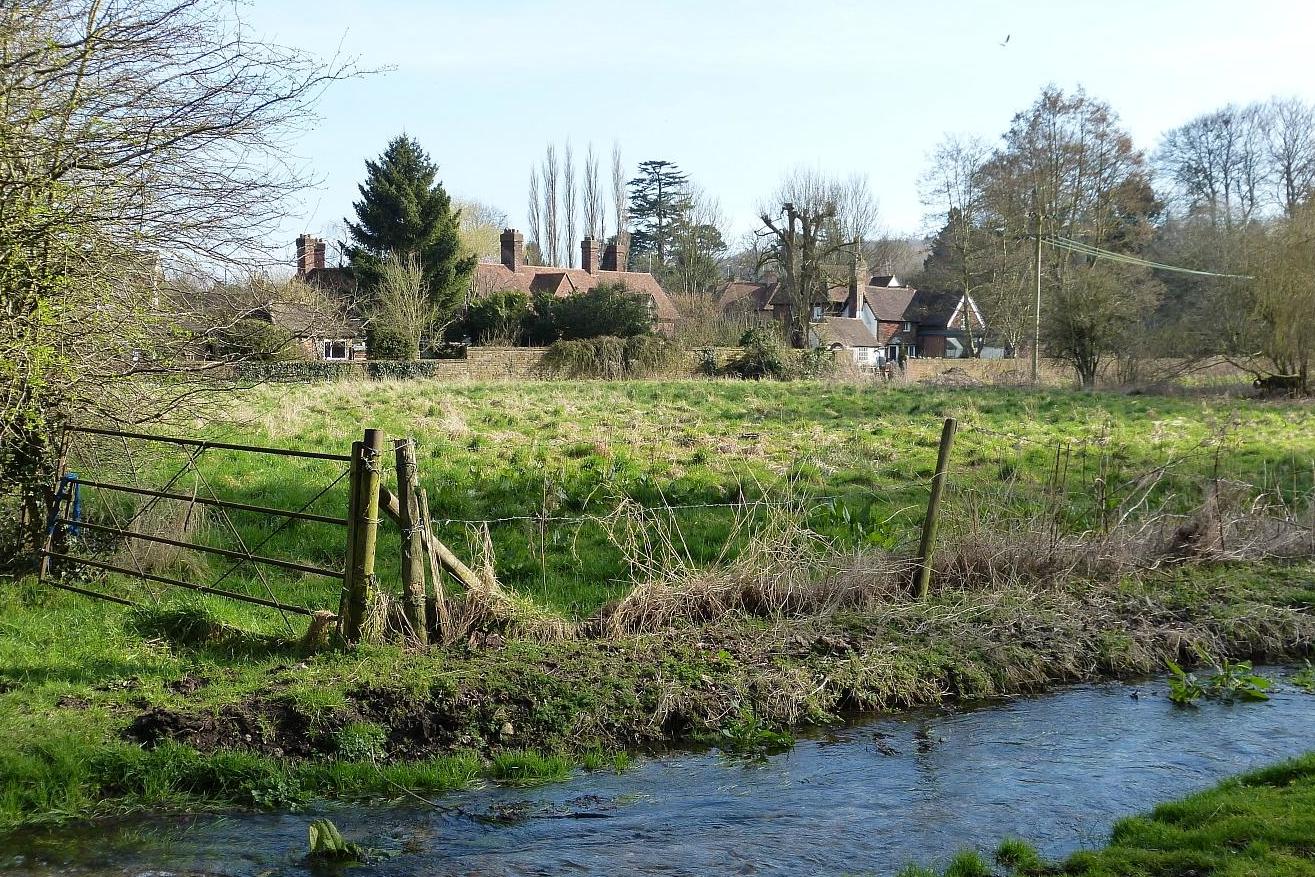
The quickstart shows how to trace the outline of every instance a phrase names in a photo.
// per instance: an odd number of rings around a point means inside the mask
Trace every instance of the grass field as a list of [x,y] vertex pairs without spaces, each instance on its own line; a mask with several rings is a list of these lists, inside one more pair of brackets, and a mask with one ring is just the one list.
[[[1026,566],[1036,539],[1101,529],[1113,519],[1197,509],[1216,479],[1248,503],[1261,494],[1290,533],[1305,534],[1315,441],[1311,409],[1300,405],[992,389],[864,388],[839,385],[685,381],[443,385],[425,382],[264,386],[233,398],[226,420],[171,425],[169,433],[339,453],[368,425],[419,441],[422,475],[447,542],[474,557],[475,522],[488,522],[497,577],[523,604],[555,621],[584,615],[671,568],[723,567],[742,549],[780,548],[806,576],[823,567],[838,572],[861,599],[776,612],[739,608],[544,641],[516,629],[420,652],[389,643],[307,654],[273,611],[225,600],[72,573],[70,582],[122,592],[146,605],[133,611],[23,581],[3,583],[7,610],[0,619],[0,826],[145,809],[247,805],[285,807],[311,798],[440,791],[480,781],[525,782],[562,777],[570,763],[596,767],[624,763],[624,752],[697,739],[749,751],[779,745],[793,728],[833,721],[847,713],[1030,691],[1059,682],[1159,672],[1169,659],[1192,664],[1205,654],[1273,661],[1307,655],[1315,634],[1309,538],[1283,561],[1086,572],[1042,566],[944,580],[924,602],[863,563],[908,551],[918,532],[943,416],[959,418],[942,551],[972,566],[996,549]],[[71,463],[80,473],[160,487],[181,471],[171,490],[294,509],[312,500],[342,472],[340,464],[206,450],[192,474],[183,455],[109,441],[75,446]],[[150,531],[312,563],[341,565],[340,535],[322,523],[279,527],[249,514],[197,516],[157,507],[145,523]],[[337,608],[338,582],[282,573],[261,581],[238,570],[222,586],[313,606]],[[83,546],[199,582],[219,580],[228,564],[171,549],[129,557],[89,533]],[[137,506],[86,490],[91,520],[122,521]],[[783,513],[824,547],[794,558],[795,542],[773,543]],[[397,589],[398,536],[387,526],[379,554],[383,588]],[[342,515],[345,487],[340,481],[310,508]],[[666,567],[636,566],[635,536],[658,542],[650,553]]]
[[[497,575],[503,585],[565,615],[581,617],[628,590],[631,578],[624,523],[615,516],[623,501],[660,512],[686,562],[697,567],[734,554],[750,529],[736,524],[761,512],[752,505],[762,498],[794,502],[807,525],[842,548],[909,546],[921,520],[942,417],[956,416],[961,425],[953,460],[949,519],[985,505],[1034,513],[1061,492],[1061,526],[1070,532],[1094,527],[1143,488],[1143,476],[1171,462],[1146,495],[1143,511],[1164,503],[1183,511],[1199,504],[1205,482],[1217,477],[1246,483],[1295,505],[1310,491],[1315,452],[1315,415],[1309,407],[1234,400],[1200,400],[1000,389],[891,389],[816,383],[662,382],[547,382],[453,386],[423,381],[263,386],[236,398],[224,425],[192,424],[170,429],[217,439],[343,453],[366,425],[418,440],[422,476],[444,539],[471,557],[479,520],[489,522]],[[297,509],[342,471],[337,464],[207,451],[198,464],[205,483],[188,474],[174,486],[247,502]],[[135,445],[105,443],[74,454],[75,465],[94,472],[117,466],[158,487],[186,458]],[[323,525],[296,523],[274,535],[264,552],[325,566],[341,565],[341,533]],[[271,574],[270,587],[283,599],[336,609],[335,582]],[[249,546],[263,542],[272,527],[267,519],[234,512],[232,520]],[[92,515],[127,517],[134,505],[88,490],[88,507]],[[384,581],[396,577],[396,528],[386,527],[379,558]],[[232,547],[234,537],[213,514],[194,538]],[[189,564],[201,579],[227,568],[223,563],[202,564],[173,552],[162,565]],[[341,483],[312,508],[340,514],[346,503]],[[238,573],[225,582],[264,595],[266,584]],[[268,613],[253,609],[253,624]]]

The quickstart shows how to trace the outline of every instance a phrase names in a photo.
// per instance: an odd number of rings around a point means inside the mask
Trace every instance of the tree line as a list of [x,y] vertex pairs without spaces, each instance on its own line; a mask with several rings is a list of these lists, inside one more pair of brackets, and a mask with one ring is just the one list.
[[924,200],[940,226],[916,283],[972,295],[985,312],[989,336],[976,339],[1017,351],[1034,343],[1037,285],[1042,296],[1040,340],[1043,351],[1071,362],[1086,385],[1110,362],[1129,374],[1148,358],[1226,356],[1258,372],[1291,375],[1304,387],[1315,328],[1304,316],[1315,303],[1315,281],[1299,243],[1309,233],[1315,172],[1315,107],[1294,99],[1277,99],[1244,107],[1229,106],[1200,116],[1166,133],[1159,148],[1149,153],[1137,146],[1109,105],[1079,90],[1071,94],[1048,86],[1031,106],[1015,116],[995,147],[972,137],[948,137],[939,145],[921,182]]

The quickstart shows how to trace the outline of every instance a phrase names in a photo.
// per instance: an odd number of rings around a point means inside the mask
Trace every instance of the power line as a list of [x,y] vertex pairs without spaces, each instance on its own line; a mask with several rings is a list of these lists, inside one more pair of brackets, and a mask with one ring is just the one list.
[[1048,235],[1043,237],[1044,242],[1054,247],[1094,258],[1100,258],[1125,264],[1150,268],[1158,270],[1201,276],[1230,279],[1253,280],[1254,276],[1212,272],[1175,266],[1149,260],[1127,254],[1118,253],[1073,240]]

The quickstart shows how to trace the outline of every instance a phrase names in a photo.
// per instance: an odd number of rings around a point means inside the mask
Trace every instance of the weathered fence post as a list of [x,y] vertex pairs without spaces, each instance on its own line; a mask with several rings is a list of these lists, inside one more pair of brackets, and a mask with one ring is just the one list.
[[441,641],[445,642],[451,637],[453,630],[450,614],[446,599],[443,576],[443,569],[434,546],[438,543],[433,527],[433,523],[426,489],[422,487],[419,492],[422,518],[428,540],[427,551],[433,583],[436,615],[438,633]]
[[403,609],[413,637],[422,646],[428,644],[428,628],[426,615],[425,556],[421,531],[425,523],[421,512],[419,494],[420,486],[414,439],[408,438],[394,441],[401,536],[401,572],[403,587]]
[[953,418],[947,418],[944,423],[939,448],[935,473],[933,477],[927,511],[923,524],[921,539],[918,554],[918,564],[914,595],[919,599],[924,599],[928,593],[931,576],[934,547],[940,504],[947,475],[949,458],[957,427],[957,421]]
[[371,604],[375,587],[374,565],[379,517],[383,433],[376,429],[367,429],[361,442],[354,445],[351,475],[351,513],[348,526],[348,547],[349,559],[341,624],[342,634],[347,643],[355,643],[361,639],[366,614]]

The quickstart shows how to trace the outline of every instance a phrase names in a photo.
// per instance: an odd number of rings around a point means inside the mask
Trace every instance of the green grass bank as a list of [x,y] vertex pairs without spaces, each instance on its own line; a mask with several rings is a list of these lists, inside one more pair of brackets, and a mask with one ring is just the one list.
[[309,798],[425,795],[486,781],[525,782],[562,777],[574,766],[616,767],[618,756],[695,742],[751,754],[789,745],[792,729],[829,723],[851,713],[1039,690],[1060,682],[1160,672],[1168,659],[1191,662],[1201,653],[1274,661],[1304,655],[1315,638],[1313,571],[1310,565],[1200,568],[1100,585],[1084,582],[986,592],[942,591],[923,604],[903,601],[808,617],[758,618],[739,616],[633,635],[539,643],[511,639],[416,652],[392,644],[303,656],[296,644],[197,622],[197,614],[174,611],[130,612],[23,585],[5,587],[6,613],[0,623],[0,826],[156,810],[237,806],[290,807]]
[[899,877],[1044,877],[1206,877],[1311,877],[1315,872],[1315,752],[1301,757],[1229,779],[1211,789],[1157,806],[1148,814],[1122,819],[1114,826],[1109,843],[1103,849],[1078,852],[1063,862],[1045,862],[1024,841],[1003,841],[990,859],[972,851],[959,854],[942,874],[910,866]]

